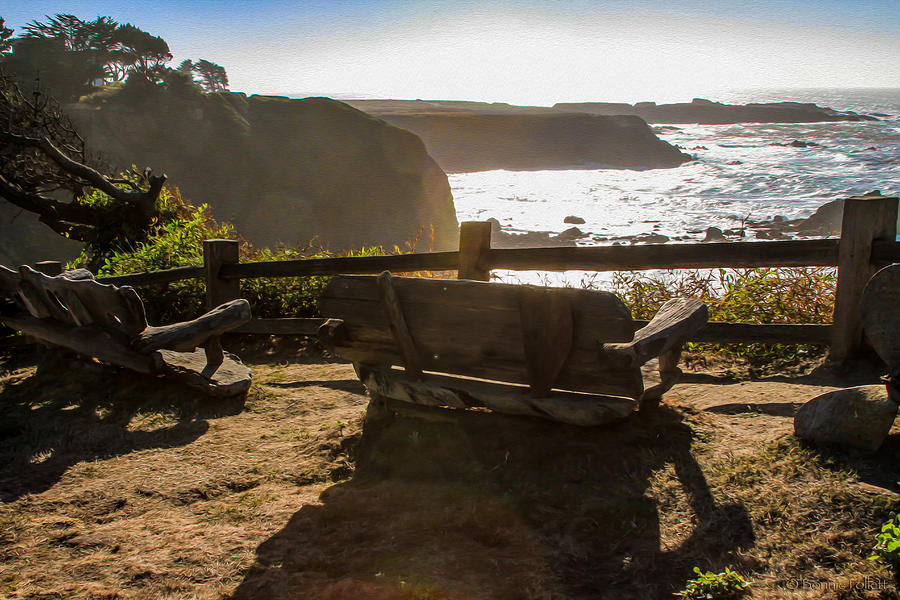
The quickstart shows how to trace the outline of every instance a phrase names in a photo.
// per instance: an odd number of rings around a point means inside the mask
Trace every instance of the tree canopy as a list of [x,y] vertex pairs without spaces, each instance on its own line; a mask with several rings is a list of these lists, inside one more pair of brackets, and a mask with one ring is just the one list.
[[6,27],[5,24],[4,19],[0,16],[0,54],[6,53],[11,49],[12,45],[9,39],[12,35],[14,31],[10,28]]
[[43,21],[34,20],[23,27],[21,35],[10,39],[11,31],[6,36],[0,29],[0,53],[6,43],[12,51],[2,55],[0,62],[6,73],[16,77],[22,82],[40,78],[43,85],[62,101],[74,100],[97,85],[125,79],[134,72],[153,82],[160,82],[166,63],[173,58],[168,45],[161,37],[155,36],[129,23],[120,24],[109,16],[101,16],[89,22],[69,14],[58,14]]
[[186,59],[179,64],[177,70],[182,73],[189,74],[192,78],[196,75],[199,79],[195,80],[205,92],[223,92],[228,90],[228,79],[225,68],[202,58],[198,62],[194,63],[190,59]]

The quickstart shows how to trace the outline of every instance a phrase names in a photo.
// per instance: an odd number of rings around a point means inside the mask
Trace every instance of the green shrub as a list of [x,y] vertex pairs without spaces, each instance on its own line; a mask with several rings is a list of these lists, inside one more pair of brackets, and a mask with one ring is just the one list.
[[[241,296],[250,302],[254,317],[263,318],[318,317],[317,301],[330,278],[325,276],[307,276],[305,277],[255,278],[241,280]],[[278,261],[330,257],[331,253],[311,247],[300,249],[280,246],[275,249],[256,249],[245,243],[242,248],[241,262],[250,262]]]
[[[202,264],[202,239],[232,237],[236,234],[231,224],[219,224],[212,219],[207,205],[195,207],[181,197],[177,189],[163,188],[158,201],[158,216],[147,232],[134,232],[127,230],[118,217],[126,208],[99,192],[93,192],[86,201],[109,207],[108,222],[98,229],[106,232],[86,244],[82,252],[67,268],[88,268],[99,277],[115,276]],[[143,286],[139,288],[150,322],[156,324],[194,318],[203,312],[205,286],[201,280],[186,280],[164,285]]]
[[[737,270],[729,269],[682,271],[669,271],[662,274],[623,272],[614,274],[612,282],[613,291],[622,298],[636,319],[650,319],[664,302],[674,297],[693,297],[704,301],[709,307],[711,321],[763,324],[811,323],[812,324],[831,323],[836,283],[835,269],[822,267],[808,268],[790,268],[764,268]],[[720,348],[707,344],[689,344],[689,350],[722,350],[733,355],[746,357],[754,362],[777,364],[791,363],[805,357],[820,355],[825,351],[816,346],[765,344],[731,344]]]
[[[80,256],[69,264],[67,268],[88,268],[99,277],[116,276],[203,264],[202,240],[217,238],[239,238],[232,224],[214,222],[207,205],[195,207],[181,197],[178,191],[165,188],[160,195],[158,206],[159,215],[148,231],[130,231],[123,224],[122,211],[128,209],[99,192],[93,193],[86,201],[94,205],[108,208],[96,239],[88,242]],[[241,295],[250,302],[253,315],[258,318],[319,317],[317,301],[329,278],[320,276],[244,279],[241,283]],[[158,324],[194,318],[205,312],[205,285],[202,279],[194,279],[159,285],[139,286],[138,290],[144,302],[149,322]],[[316,247],[297,248],[279,247],[258,249],[243,241],[240,248],[242,262],[282,261],[303,258],[326,258],[334,255]],[[351,256],[370,256],[389,254],[383,247],[369,247],[347,253]]]
[[868,558],[871,560],[879,560],[889,564],[894,569],[895,573],[900,571],[900,515],[895,515],[881,526],[881,530],[876,539],[876,543],[873,549],[873,554]]
[[738,598],[744,594],[749,583],[743,577],[726,567],[725,571],[717,574],[710,572],[703,573],[697,566],[693,570],[698,576],[694,579],[688,580],[685,589],[678,594],[685,600],[726,600]]

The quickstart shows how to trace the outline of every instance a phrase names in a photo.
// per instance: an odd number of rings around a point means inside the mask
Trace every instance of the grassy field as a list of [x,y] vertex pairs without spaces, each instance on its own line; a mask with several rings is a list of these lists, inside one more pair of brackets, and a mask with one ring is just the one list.
[[880,524],[900,508],[900,427],[874,457],[809,448],[792,437],[792,412],[812,396],[836,387],[874,381],[877,369],[850,377],[824,372],[741,381],[721,376],[725,369],[694,362],[694,369],[659,407],[614,426],[587,429],[476,412],[363,421],[367,399],[350,366],[290,352],[246,351],[256,381],[245,403],[214,404],[172,384],[63,360],[35,369],[37,356],[18,350],[0,363],[0,598],[519,599],[672,598],[693,575],[693,566],[720,572],[728,565],[751,581],[749,598],[898,598],[893,574],[887,566],[867,560]]

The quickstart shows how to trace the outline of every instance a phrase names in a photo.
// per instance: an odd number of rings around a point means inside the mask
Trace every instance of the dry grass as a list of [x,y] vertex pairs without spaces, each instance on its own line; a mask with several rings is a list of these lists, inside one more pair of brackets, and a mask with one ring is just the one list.
[[249,353],[256,380],[245,405],[214,405],[173,385],[92,368],[36,371],[20,357],[0,363],[0,495],[0,598],[228,598],[517,599],[670,598],[692,574],[692,566],[721,571],[728,564],[752,581],[752,598],[897,598],[889,569],[866,559],[879,524],[899,508],[900,434],[895,434],[875,457],[820,451],[800,445],[790,434],[793,409],[813,395],[848,382],[831,377],[735,382],[703,374],[674,389],[661,408],[612,427],[585,429],[473,412],[442,418],[397,417],[361,423],[366,400],[350,366],[297,357]]

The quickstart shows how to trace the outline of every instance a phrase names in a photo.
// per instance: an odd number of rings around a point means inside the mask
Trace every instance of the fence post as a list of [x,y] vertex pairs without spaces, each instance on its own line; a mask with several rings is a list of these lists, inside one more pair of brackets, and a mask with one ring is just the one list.
[[832,333],[832,343],[829,358],[838,362],[852,358],[858,354],[862,344],[862,323],[860,311],[860,302],[865,286],[876,270],[871,259],[872,242],[879,239],[894,240],[897,234],[898,198],[871,195],[847,198],[844,202],[841,236],[839,245],[838,274]]
[[492,226],[491,222],[468,221],[460,223],[459,252],[458,279],[466,279],[484,281],[489,281],[490,275],[490,270],[487,260],[487,253],[490,249]]
[[55,276],[60,275],[63,271],[63,267],[61,261],[51,261],[42,261],[35,263],[34,268],[43,274],[49,276]]
[[239,246],[237,241],[224,239],[203,240],[204,261],[207,295],[206,293],[207,309],[215,308],[221,304],[240,297],[240,279],[223,279],[218,276],[222,264],[237,264],[239,260]]

